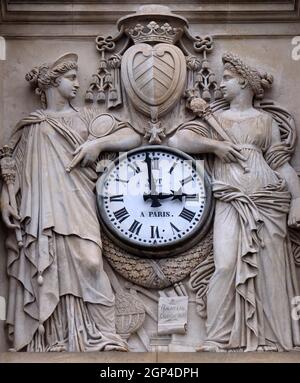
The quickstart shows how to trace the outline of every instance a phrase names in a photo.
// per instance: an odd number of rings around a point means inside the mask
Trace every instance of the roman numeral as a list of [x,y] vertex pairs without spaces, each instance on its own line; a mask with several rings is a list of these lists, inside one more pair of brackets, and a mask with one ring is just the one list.
[[199,199],[199,194],[190,194],[186,195],[186,201],[198,201]]
[[151,226],[151,238],[160,238],[159,234],[159,230],[158,226]]
[[135,233],[137,235],[139,235],[140,229],[141,231],[142,223],[139,222],[135,220],[134,221],[130,228],[129,229],[130,232],[134,234]]
[[169,171],[170,175],[174,170],[175,168],[178,164],[178,162],[175,162],[172,166]]
[[119,179],[121,178],[116,178],[116,182],[128,183],[129,181],[130,180]]
[[181,231],[171,222],[170,223],[172,229],[173,235],[175,235],[179,232]]
[[192,178],[194,177],[190,176],[186,178],[181,181],[182,186],[183,186],[188,183],[192,181],[194,179]]
[[120,223],[127,219],[130,216],[128,212],[125,207],[113,213],[116,218]]
[[151,166],[153,170],[159,170],[159,158],[153,158],[151,162]]
[[196,213],[193,212],[185,208],[183,208],[182,212],[178,215],[181,217],[190,222],[191,222],[194,217]]
[[122,193],[121,195],[117,195],[113,196],[110,197],[110,202],[122,202],[124,201]]
[[141,172],[141,170],[137,164],[136,162],[132,163],[128,163],[128,165],[134,172],[136,174]]

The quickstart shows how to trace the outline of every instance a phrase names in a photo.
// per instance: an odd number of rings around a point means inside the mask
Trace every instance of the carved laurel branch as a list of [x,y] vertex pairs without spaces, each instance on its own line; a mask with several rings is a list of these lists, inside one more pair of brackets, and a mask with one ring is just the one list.
[[212,252],[212,231],[210,231],[201,242],[192,248],[178,256],[164,258],[157,260],[138,257],[127,252],[115,244],[102,232],[103,253],[106,258],[115,271],[122,275],[126,280],[143,287],[157,289],[163,289],[181,281],[189,275],[193,269],[207,258]]

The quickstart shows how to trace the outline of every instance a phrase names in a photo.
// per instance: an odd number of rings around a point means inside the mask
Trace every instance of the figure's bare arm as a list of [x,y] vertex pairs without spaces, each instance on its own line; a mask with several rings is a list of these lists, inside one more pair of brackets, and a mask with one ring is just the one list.
[[116,131],[111,134],[101,138],[85,142],[82,146],[78,147],[74,153],[75,156],[66,170],[70,171],[82,161],[82,166],[88,166],[94,162],[103,151],[112,151],[114,152],[127,151],[139,146],[142,141],[141,136],[130,127],[126,127]]
[[292,166],[288,163],[285,163],[284,165],[277,169],[276,170],[286,181],[288,185],[289,190],[292,196],[292,199],[300,198],[300,181],[298,176],[296,172]]
[[12,229],[18,228],[20,226],[16,223],[12,221],[14,220],[18,221],[20,220],[20,216],[18,214],[17,210],[11,206],[10,201],[8,189],[7,185],[4,182],[2,187],[1,194],[1,207],[2,217],[3,221],[7,228]]
[[[288,225],[296,227],[300,227],[300,180],[296,172],[292,166],[287,162],[285,164],[278,168],[276,170],[286,182],[292,197],[289,216],[288,219]],[[277,144],[281,142],[280,135],[280,131],[277,123],[273,120],[272,133],[272,144]]]
[[174,134],[168,141],[168,145],[172,147],[176,148],[188,153],[212,153],[219,157],[223,161],[228,163],[231,162],[237,162],[237,158],[244,160],[246,159],[241,155],[240,150],[237,146],[232,143],[224,141],[220,141],[205,137],[204,136],[193,131],[188,129],[183,129]]
[[187,129],[186,130],[182,129],[175,133],[175,135],[168,139],[168,146],[170,146],[188,153],[214,153],[216,144],[215,140],[204,137],[197,133],[191,130]]

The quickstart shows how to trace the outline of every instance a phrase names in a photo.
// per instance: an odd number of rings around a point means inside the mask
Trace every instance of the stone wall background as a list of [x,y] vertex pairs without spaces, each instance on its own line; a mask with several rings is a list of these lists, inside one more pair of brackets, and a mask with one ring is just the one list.
[[[95,48],[94,39],[97,34],[104,35],[114,35],[117,31],[116,25],[100,25],[94,28],[94,35],[87,37],[85,27],[76,30],[73,36],[50,36],[46,37],[32,36],[6,36],[6,61],[1,61],[2,83],[2,105],[0,139],[1,145],[7,141],[15,124],[33,110],[40,107],[39,100],[23,77],[35,65],[50,61],[64,53],[72,51],[79,55],[79,77],[81,89],[75,102],[78,106],[84,104],[84,94],[92,75],[96,71],[99,58]],[[252,25],[253,29],[243,25],[226,25],[221,29],[219,25],[217,31],[214,25],[203,25],[191,24],[190,28],[193,35],[203,36],[209,34],[214,37],[214,50],[208,57],[219,81],[221,80],[222,71],[221,58],[224,51],[231,51],[247,59],[246,61],[262,70],[273,74],[275,79],[272,89],[266,94],[266,98],[272,98],[290,111],[295,119],[299,136],[300,134],[299,83],[300,61],[292,60],[292,52],[295,47],[292,43],[292,38],[300,34],[300,22],[297,26],[293,24],[285,26],[284,33],[278,35],[278,25]],[[300,173],[300,145],[292,162]],[[56,32],[61,26],[55,26]],[[44,30],[41,25],[41,35]]]
[[[6,143],[15,124],[30,112],[40,107],[38,98],[32,91],[23,76],[34,66],[54,59],[66,52],[76,52],[79,56],[79,78],[81,89],[74,104],[83,105],[83,96],[93,73],[97,70],[99,56],[95,48],[94,40],[97,35],[113,35],[117,33],[115,22],[119,17],[120,6],[125,13],[127,3],[128,14],[139,5],[150,1],[116,1],[111,5],[105,5],[111,15],[109,21],[104,11],[105,21],[99,16],[99,22],[94,20],[95,16],[90,16],[92,21],[76,21],[76,14],[73,8],[66,8],[66,13],[70,18],[61,19],[59,13],[56,21],[47,21],[46,11],[44,21],[32,21],[34,14],[26,14],[26,2],[1,1],[2,16],[0,27],[0,35],[6,39],[6,60],[0,62],[0,146]],[[185,18],[193,14],[194,6],[200,16],[198,22],[193,15],[190,27],[192,35],[210,35],[214,37],[215,44],[213,53],[208,56],[219,81],[221,77],[221,56],[224,51],[232,51],[247,59],[249,63],[259,67],[263,71],[267,71],[274,75],[275,80],[273,88],[266,96],[273,99],[289,110],[295,118],[299,137],[300,133],[300,61],[292,60],[292,37],[300,35],[300,19],[286,19],[286,13],[282,13],[282,23],[279,19],[274,21],[267,20],[271,10],[276,8],[279,2],[259,1],[252,2],[253,10],[252,19],[235,21],[235,11],[227,8],[227,17],[221,23],[211,10],[211,18],[205,22],[201,19],[201,10],[200,3],[208,2],[192,1],[185,5],[156,1],[177,10],[186,9]],[[7,285],[5,268],[6,258],[4,247],[4,229],[1,223],[0,230],[0,296],[6,296]],[[24,21],[5,19],[3,9],[10,3],[24,7]],[[4,321],[0,319],[0,352],[8,350],[4,332]],[[293,160],[293,164],[300,175],[300,140],[298,140],[297,150]],[[265,20],[261,17],[259,8],[255,8],[257,3],[265,4]],[[43,1],[39,1],[39,12],[43,12]],[[288,6],[293,2],[287,1],[280,1]],[[53,4],[52,13],[58,12]],[[90,2],[82,0],[82,4]],[[62,1],[67,4],[74,2]]]

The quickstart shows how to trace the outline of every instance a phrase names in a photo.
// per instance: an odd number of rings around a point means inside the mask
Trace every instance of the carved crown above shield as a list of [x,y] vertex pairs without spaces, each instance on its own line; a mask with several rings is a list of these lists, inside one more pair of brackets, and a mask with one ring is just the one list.
[[120,31],[123,27],[125,33],[136,43],[147,42],[155,42],[153,43],[164,42],[170,44],[175,44],[183,34],[184,28],[189,26],[187,20],[183,17],[173,14],[168,7],[159,5],[148,5],[144,6],[141,6],[137,12],[126,16],[118,20],[117,25]]
[[139,43],[148,42],[164,42],[170,44],[174,44],[178,39],[182,33],[182,29],[173,27],[169,24],[165,23],[161,25],[154,21],[151,21],[148,25],[138,24],[133,28],[127,28],[126,32],[131,38],[135,44]]
[[[142,6],[136,13],[121,18],[117,24],[120,33],[114,37],[110,36],[106,37],[100,36],[96,37],[96,48],[100,54],[100,64],[98,70],[94,75],[86,94],[86,101],[91,102],[97,102],[105,105],[107,110],[124,107],[125,111],[129,107],[128,101],[137,114],[141,113],[149,120],[143,126],[145,139],[152,144],[160,144],[169,133],[160,119],[172,111],[185,97],[187,106],[190,98],[196,96],[200,96],[208,102],[222,96],[207,57],[213,48],[213,42],[210,36],[201,37],[190,34],[187,20],[183,17],[173,13],[166,6],[152,5]],[[128,102],[123,102],[125,94]]]

